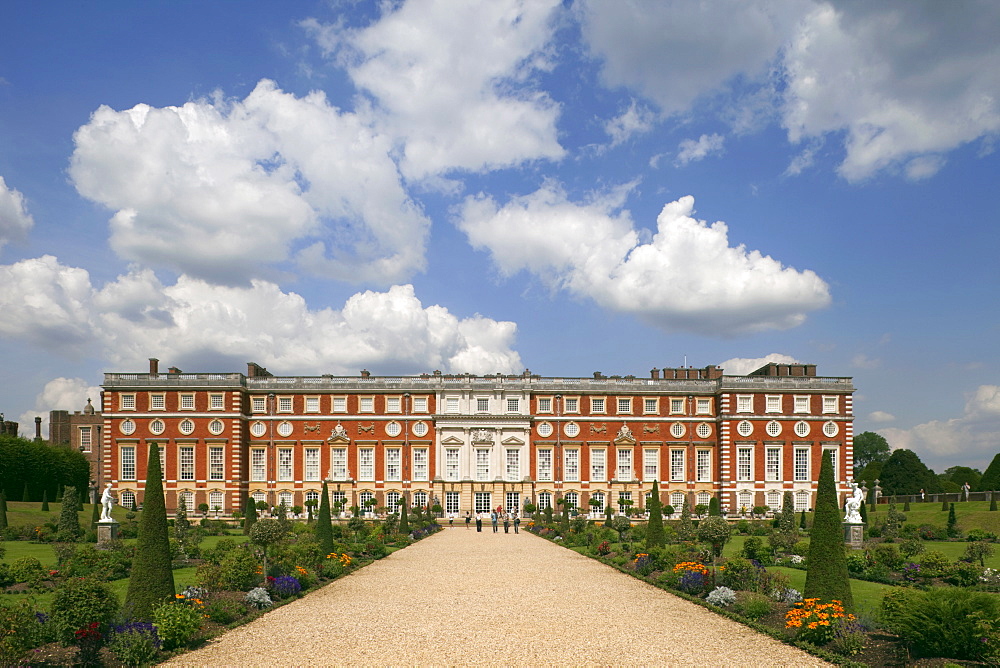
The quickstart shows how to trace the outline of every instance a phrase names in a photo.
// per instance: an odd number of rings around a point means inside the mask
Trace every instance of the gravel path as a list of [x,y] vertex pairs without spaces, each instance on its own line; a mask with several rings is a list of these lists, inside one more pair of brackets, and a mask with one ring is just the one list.
[[474,665],[535,666],[549,665],[738,666],[812,666],[829,665],[818,659],[583,556],[525,532],[492,534],[487,523],[482,534],[462,528],[447,529],[393,554],[242,627],[230,631],[203,648],[173,659],[176,666]]

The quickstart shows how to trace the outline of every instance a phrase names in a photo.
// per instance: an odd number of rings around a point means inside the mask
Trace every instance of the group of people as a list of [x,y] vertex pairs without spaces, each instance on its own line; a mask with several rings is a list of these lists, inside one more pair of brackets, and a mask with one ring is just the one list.
[[476,528],[477,532],[482,532],[482,529],[484,520],[489,519],[491,523],[493,532],[498,534],[500,523],[503,525],[504,533],[508,533],[512,524],[515,534],[519,533],[520,518],[517,512],[509,513],[500,506],[489,512],[476,512],[474,516],[470,510],[466,512],[465,520],[466,528],[469,529],[472,521],[475,520]]

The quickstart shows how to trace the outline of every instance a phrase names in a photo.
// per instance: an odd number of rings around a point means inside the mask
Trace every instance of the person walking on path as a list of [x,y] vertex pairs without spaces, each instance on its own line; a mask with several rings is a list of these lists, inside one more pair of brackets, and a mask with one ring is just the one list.
[[508,513],[504,512],[502,516],[503,519],[504,533],[509,533],[510,521],[510,517]]
[[519,533],[520,518],[517,512],[515,512],[513,517],[514,533],[517,534]]
[[477,511],[476,516],[476,528],[477,532],[482,532],[482,513]]
[[498,533],[498,513],[494,510],[491,514],[491,518],[492,528],[494,533]]
[[465,526],[467,530],[470,528],[471,519],[472,519],[471,515],[471,511],[467,511],[465,518]]

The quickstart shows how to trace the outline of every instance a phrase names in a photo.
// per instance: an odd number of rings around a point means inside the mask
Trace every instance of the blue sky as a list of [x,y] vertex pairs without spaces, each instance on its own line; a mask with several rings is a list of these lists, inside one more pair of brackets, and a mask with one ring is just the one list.
[[998,158],[995,147],[1000,126],[1000,6],[992,2],[827,3],[811,1],[686,3],[408,0],[404,2],[7,3],[0,35],[0,409],[30,433],[33,417],[54,408],[79,409],[98,389],[104,371],[143,371],[150,356],[188,371],[232,371],[256,360],[277,374],[467,372],[534,372],[544,375],[647,374],[652,367],[718,364],[742,374],[768,359],[817,363],[819,374],[856,379],[856,431],[876,430],[938,470],[957,464],[984,467],[1000,448]]

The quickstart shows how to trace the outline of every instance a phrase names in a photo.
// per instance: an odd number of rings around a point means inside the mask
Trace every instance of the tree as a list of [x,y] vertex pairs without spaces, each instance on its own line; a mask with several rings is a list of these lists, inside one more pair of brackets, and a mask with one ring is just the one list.
[[818,598],[824,601],[840,600],[847,609],[853,609],[853,599],[849,581],[840,510],[830,453],[824,451],[821,466],[811,535],[804,598]]
[[886,439],[878,433],[867,431],[856,436],[854,440],[854,463],[856,472],[875,462],[886,462],[890,455],[890,447]]
[[[400,515],[399,524],[399,533],[406,535],[409,534],[409,525],[407,505],[405,496],[401,496],[399,502],[399,511]],[[551,508],[547,509],[551,511]]]
[[711,546],[714,557],[717,558],[721,555],[723,547],[730,537],[732,528],[728,522],[721,517],[711,516],[700,522],[697,531],[698,538],[703,542],[707,543]]
[[92,505],[93,505],[91,516],[91,530],[96,531],[98,522],[99,522],[101,513],[101,505],[98,497]]
[[243,535],[249,535],[249,532],[253,525],[258,519],[256,507],[256,503],[252,496],[248,495],[245,511],[245,514],[243,524]]
[[946,469],[940,476],[941,479],[949,481],[957,485],[959,489],[963,488],[964,484],[968,483],[971,489],[977,489],[980,481],[982,477],[982,473],[976,469],[965,466],[953,466]]
[[312,524],[314,517],[313,510],[317,505],[317,501],[314,499],[308,499],[304,502],[307,510],[307,523]]
[[318,514],[315,530],[316,539],[319,546],[321,555],[325,556],[331,554],[334,550],[332,523],[330,511],[330,504],[327,483],[324,481],[322,488]]
[[1000,490],[1000,452],[993,459],[976,486],[976,491],[993,491]]
[[881,479],[881,485],[885,496],[918,494],[922,488],[929,493],[937,492],[940,488],[940,483],[937,477],[919,458],[913,451],[906,449],[899,449],[894,451],[882,468]]
[[879,462],[872,462],[859,470],[856,467],[854,476],[857,483],[866,482],[868,489],[873,489],[875,480],[881,478],[881,472],[885,462],[877,461]]
[[957,520],[955,512],[955,506],[953,502],[950,505],[946,531],[949,538],[953,538],[957,537],[959,533],[957,525]]
[[[997,501],[996,494],[991,493],[990,498],[990,502],[989,511],[997,511]],[[3,522],[6,527],[6,516],[4,511]]]
[[646,546],[647,550],[657,547],[662,547],[665,543],[665,539],[662,516],[661,502],[658,489],[658,482],[654,479],[651,493],[647,505],[649,516],[647,523],[646,542]]
[[779,517],[779,529],[782,533],[799,535],[795,525],[795,517],[792,491],[785,491],[783,495],[783,502],[780,516]]
[[8,526],[6,497],[4,492],[0,489],[0,529],[6,529]]
[[683,540],[692,540],[695,536],[694,526],[690,516],[690,507],[687,495],[685,495],[682,508],[680,522],[677,529],[679,537]]
[[43,491],[41,510],[43,512],[50,512],[50,509],[48,501],[48,489],[44,490]]
[[70,540],[74,540],[81,535],[82,531],[80,526],[77,508],[78,504],[78,496],[77,489],[71,486],[65,489],[58,525],[58,532],[69,538]]
[[268,571],[267,560],[268,548],[282,540],[286,534],[279,520],[275,519],[262,519],[257,522],[251,528],[249,536],[250,541],[262,547],[263,551],[263,573],[266,579]]
[[708,512],[709,516],[720,516],[722,515],[718,498],[719,497],[713,496],[710,499],[709,508]]
[[139,522],[138,538],[127,590],[125,608],[126,616],[139,621],[151,621],[154,609],[172,597],[175,592],[171,561],[167,519],[161,475],[159,448],[155,441],[149,444],[146,474],[146,485],[142,511]]

